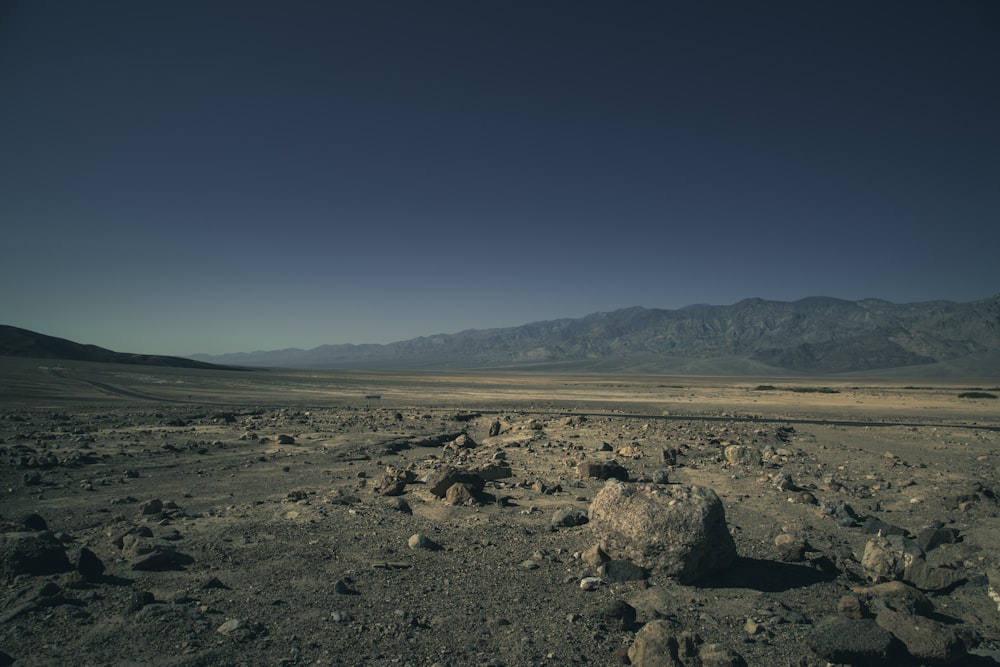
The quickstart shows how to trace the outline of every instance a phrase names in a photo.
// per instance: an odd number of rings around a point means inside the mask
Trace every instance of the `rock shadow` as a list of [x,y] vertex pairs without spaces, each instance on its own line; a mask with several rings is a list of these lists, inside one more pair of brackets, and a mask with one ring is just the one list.
[[696,585],[702,588],[746,588],[769,593],[776,593],[832,581],[836,579],[839,573],[833,563],[825,559],[809,564],[797,564],[753,558],[739,557],[731,567],[724,571],[701,580]]

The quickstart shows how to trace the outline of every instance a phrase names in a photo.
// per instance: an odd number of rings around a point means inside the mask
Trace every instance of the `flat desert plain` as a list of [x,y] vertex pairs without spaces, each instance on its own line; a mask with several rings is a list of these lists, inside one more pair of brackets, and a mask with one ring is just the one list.
[[[997,476],[1000,399],[961,397],[969,391],[999,395],[994,381],[715,378],[591,375],[365,373],[195,370],[2,358],[0,372],[0,665],[623,665],[1000,664],[1000,617],[990,584],[1000,557],[1000,481]],[[600,479],[609,469],[654,496],[693,486],[711,488],[721,501],[737,557],[684,581],[625,550],[591,518],[595,496],[619,481]],[[638,528],[638,539],[664,542]]]

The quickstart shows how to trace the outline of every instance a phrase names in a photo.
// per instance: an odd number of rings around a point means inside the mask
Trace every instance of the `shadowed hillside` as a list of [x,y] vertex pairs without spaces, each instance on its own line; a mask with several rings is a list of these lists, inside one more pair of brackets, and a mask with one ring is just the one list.
[[179,357],[137,354],[115,352],[93,345],[82,344],[11,326],[0,325],[0,356],[97,362],[168,367],[237,370],[231,367]]

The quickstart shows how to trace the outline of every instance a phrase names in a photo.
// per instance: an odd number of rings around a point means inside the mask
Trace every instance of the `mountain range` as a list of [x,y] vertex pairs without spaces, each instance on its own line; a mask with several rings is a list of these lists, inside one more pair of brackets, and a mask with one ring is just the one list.
[[41,358],[197,368],[276,367],[299,369],[439,370],[503,370],[751,376],[854,375],[914,377],[1000,378],[1000,294],[988,299],[964,303],[937,301],[900,304],[874,299],[850,301],[827,297],[811,297],[790,303],[751,298],[729,306],[695,305],[675,310],[635,307],[578,318],[543,321],[512,327],[439,334],[386,344],[346,344],[216,355],[193,355],[189,358],[117,352],[0,324],[0,356]]
[[218,355],[192,355],[193,360],[231,365],[297,368],[468,370],[474,369],[599,372],[633,372],[706,375],[803,375],[834,374],[945,377],[1000,377],[1000,294],[988,299],[963,303],[938,301],[898,304],[876,299],[853,301],[814,296],[790,303],[751,298],[728,306],[694,305],[674,310],[635,307],[578,318],[543,321],[520,326],[434,335],[386,344],[347,344]]

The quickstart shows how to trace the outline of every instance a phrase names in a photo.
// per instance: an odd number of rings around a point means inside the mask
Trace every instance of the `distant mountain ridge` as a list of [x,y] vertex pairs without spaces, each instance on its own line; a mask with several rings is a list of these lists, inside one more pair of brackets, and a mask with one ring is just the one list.
[[966,377],[1000,377],[1000,294],[989,299],[965,303],[942,301],[897,304],[876,299],[850,301],[827,297],[809,297],[792,303],[750,298],[728,306],[694,305],[675,310],[635,307],[577,318],[543,321],[513,327],[440,334],[387,344],[323,345],[309,350],[291,349],[219,355],[193,355],[198,360],[237,365],[298,368],[487,369],[635,372],[719,375],[755,375],[860,374],[891,371],[895,374]]
[[83,344],[7,325],[0,325],[0,356],[77,361],[82,361],[170,367],[236,370],[230,367],[179,357],[114,352],[94,345]]

